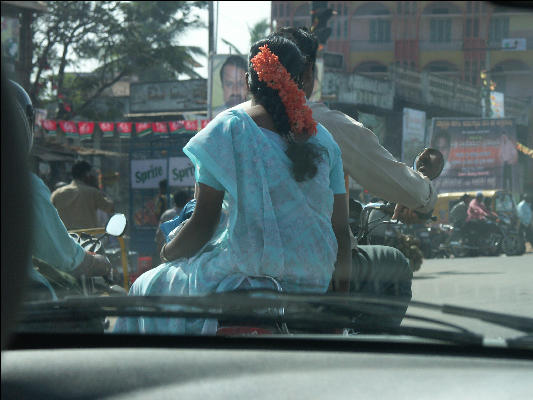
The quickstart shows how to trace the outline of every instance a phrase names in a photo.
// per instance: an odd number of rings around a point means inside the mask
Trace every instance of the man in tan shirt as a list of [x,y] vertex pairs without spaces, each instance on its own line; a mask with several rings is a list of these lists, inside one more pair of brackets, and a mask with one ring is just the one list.
[[80,161],[75,163],[72,169],[73,180],[70,184],[62,187],[54,191],[51,196],[51,200],[58,212],[64,224],[68,230],[78,229],[93,228],[98,227],[97,209],[113,214],[114,208],[113,201],[97,188],[96,178],[90,164],[84,161]]
[[[414,170],[405,164],[396,160],[380,143],[376,135],[356,120],[339,111],[332,110],[322,103],[309,103],[315,121],[323,125],[331,134],[341,149],[343,165],[345,173],[352,177],[356,182],[375,196],[399,205],[395,216],[408,223],[419,222],[414,211],[425,214],[432,211],[437,199],[437,194],[430,179],[423,174]],[[308,61],[308,66],[303,79],[303,89],[307,97],[311,96],[313,90],[315,62],[318,43],[313,35],[305,29],[299,28],[281,28],[278,33],[295,42]]]
[[[426,214],[431,212],[437,199],[437,194],[429,178],[432,174],[427,170],[421,173],[396,160],[385,148],[380,145],[377,137],[360,123],[338,111],[331,110],[323,104],[309,103],[315,121],[323,125],[331,134],[341,149],[344,171],[371,193],[386,200],[397,203],[394,217],[408,223],[417,222],[421,219],[417,213]],[[390,247],[369,245],[360,247],[354,240],[352,254],[352,281],[350,287],[350,292],[371,297],[382,296],[395,299],[397,304],[383,307],[388,316],[370,316],[367,322],[379,325],[399,325],[402,320],[412,295],[411,289],[412,273],[409,262],[400,251]],[[294,42],[307,60],[307,67],[303,75],[303,89],[308,99],[313,92],[315,65],[318,43],[316,37],[305,28],[282,28],[272,35],[282,36]]]

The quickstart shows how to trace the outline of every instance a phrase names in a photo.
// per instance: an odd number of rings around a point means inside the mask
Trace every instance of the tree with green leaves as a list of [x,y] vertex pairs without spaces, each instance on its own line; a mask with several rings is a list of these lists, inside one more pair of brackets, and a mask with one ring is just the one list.
[[[64,108],[62,118],[67,118],[87,112],[87,107],[107,89],[123,78],[135,76],[140,80],[152,80],[156,76],[162,80],[176,79],[180,73],[194,78],[200,77],[193,69],[200,66],[195,57],[206,55],[199,47],[180,46],[179,37],[189,29],[204,26],[196,12],[207,6],[207,2],[167,1],[146,2],[142,1],[120,2],[78,1],[74,2],[50,1],[48,5],[48,13],[38,16],[34,22],[34,60],[32,86],[29,93],[37,105],[48,100],[64,99],[73,103],[73,108]],[[98,65],[90,74],[66,74],[66,68],[88,61]],[[45,90],[51,83],[51,90]]]
[[[250,35],[250,48],[256,42],[266,37],[270,34],[270,26],[266,18],[261,20],[251,27],[247,27]],[[240,55],[242,54],[240,50],[231,42],[221,37],[221,41],[229,47],[230,51]]]
[[250,36],[250,47],[256,42],[264,38],[270,34],[270,25],[267,19],[264,19],[259,21],[251,27],[248,28]]

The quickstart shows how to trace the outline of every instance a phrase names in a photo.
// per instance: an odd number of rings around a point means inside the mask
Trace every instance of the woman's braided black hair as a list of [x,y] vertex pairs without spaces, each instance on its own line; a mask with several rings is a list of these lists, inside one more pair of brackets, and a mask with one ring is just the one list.
[[259,79],[250,60],[259,52],[259,48],[266,44],[272,52],[277,55],[280,62],[287,70],[300,89],[302,88],[302,78],[306,65],[306,60],[295,44],[284,37],[272,35],[257,42],[251,47],[249,59],[249,79],[250,91],[256,102],[264,107],[271,117],[278,133],[287,140],[288,144],[286,154],[292,162],[292,172],[296,181],[301,182],[314,177],[318,169],[317,164],[322,157],[321,148],[307,141],[295,140],[292,134],[288,115],[277,90],[272,89]]

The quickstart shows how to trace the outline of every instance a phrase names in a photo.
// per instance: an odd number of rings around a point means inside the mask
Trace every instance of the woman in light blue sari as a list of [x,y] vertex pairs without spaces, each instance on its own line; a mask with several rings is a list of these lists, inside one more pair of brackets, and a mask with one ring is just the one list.
[[[299,131],[295,122],[294,104],[291,112],[287,112],[287,94],[273,88],[275,82],[266,82],[256,73],[257,54],[269,50],[289,74],[289,82],[282,82],[279,86],[296,88],[290,95],[303,95],[299,90],[305,77],[305,60],[296,46],[290,41],[281,37],[272,37],[255,43],[250,52],[250,67],[246,77],[253,100],[217,116],[185,146],[184,151],[195,165],[197,186],[196,198],[197,202],[193,215],[162,249],[162,259],[170,260],[139,277],[130,290],[130,295],[149,295],[192,296],[258,286],[253,277],[267,275],[276,278],[287,292],[325,293],[331,284],[338,291],[348,292],[351,268],[351,259],[346,197],[340,149],[327,130],[320,125],[316,126],[316,133]],[[114,332],[141,332],[178,334],[215,333],[217,326],[206,322],[171,318],[119,318]],[[301,107],[306,107],[304,98]]]

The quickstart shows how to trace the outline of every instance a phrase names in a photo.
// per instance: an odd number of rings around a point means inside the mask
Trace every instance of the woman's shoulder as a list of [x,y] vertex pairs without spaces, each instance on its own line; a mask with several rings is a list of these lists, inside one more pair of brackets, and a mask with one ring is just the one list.
[[223,131],[227,131],[227,129],[233,125],[247,121],[247,115],[245,111],[237,108],[233,108],[224,111],[219,114],[212,120],[201,130],[194,136],[211,135],[216,134]]
[[340,154],[340,149],[337,143],[334,139],[330,132],[321,124],[317,122],[317,133],[314,137],[317,142],[324,147],[330,151],[336,154]]

